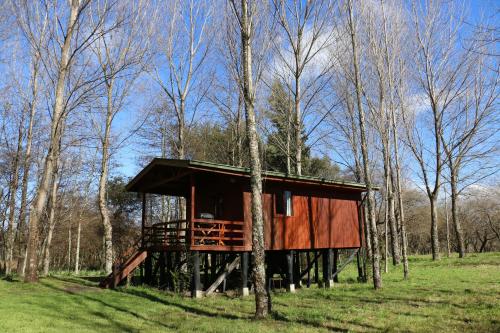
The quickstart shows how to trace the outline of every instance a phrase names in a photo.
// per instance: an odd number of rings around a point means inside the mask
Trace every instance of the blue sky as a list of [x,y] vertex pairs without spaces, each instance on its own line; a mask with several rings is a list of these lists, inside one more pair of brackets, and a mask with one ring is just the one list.
[[[132,103],[120,114],[116,120],[114,128],[115,132],[120,132],[125,133],[130,130],[132,125],[137,119],[143,115],[144,109],[158,90],[158,86],[150,79],[145,79],[146,84],[141,90],[134,93],[131,97]],[[130,177],[136,174],[140,169],[137,161],[141,151],[143,150],[137,143],[137,138],[131,137],[115,157],[115,161],[120,165],[117,169],[113,170],[113,174],[118,174]],[[499,12],[500,6],[500,0],[477,0],[466,2],[469,14],[466,21],[471,24],[478,24],[486,18],[490,23],[497,22],[500,18]],[[210,62],[204,65],[211,66]],[[319,151],[312,152],[318,154]]]

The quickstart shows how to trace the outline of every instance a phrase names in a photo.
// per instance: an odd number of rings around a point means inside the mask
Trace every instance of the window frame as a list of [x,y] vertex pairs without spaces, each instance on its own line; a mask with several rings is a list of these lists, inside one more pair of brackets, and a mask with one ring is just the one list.
[[[281,190],[283,191],[278,191],[274,193],[273,197],[273,201],[274,215],[276,216],[280,216],[293,217],[294,212],[293,205],[293,192],[290,190]],[[290,208],[290,211],[287,209]]]

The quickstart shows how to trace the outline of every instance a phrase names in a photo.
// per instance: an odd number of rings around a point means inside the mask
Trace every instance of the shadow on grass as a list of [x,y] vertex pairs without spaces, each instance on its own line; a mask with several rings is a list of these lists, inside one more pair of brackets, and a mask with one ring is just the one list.
[[163,305],[169,306],[176,307],[184,311],[192,313],[200,316],[211,317],[219,317],[232,320],[247,319],[251,319],[251,317],[240,317],[235,315],[208,311],[195,307],[173,301],[168,301],[166,300],[151,294],[145,291],[129,289],[122,289],[116,291],[122,293],[132,295],[138,297],[144,298],[150,301],[159,303]]
[[[41,282],[41,284],[48,288],[52,289],[56,291],[78,296],[80,298],[93,302],[98,303],[101,305],[122,313],[129,315],[146,322],[150,322],[162,327],[171,329],[172,327],[161,322],[147,318],[135,312],[130,310],[102,300],[98,298],[89,296],[88,294],[77,292],[72,291],[70,287],[66,289],[57,287],[45,282]],[[113,323],[121,330],[129,332],[134,332],[138,330],[127,325],[121,323],[115,320],[110,316],[106,314],[101,312],[97,312],[93,311],[92,314],[100,317],[108,321]]]

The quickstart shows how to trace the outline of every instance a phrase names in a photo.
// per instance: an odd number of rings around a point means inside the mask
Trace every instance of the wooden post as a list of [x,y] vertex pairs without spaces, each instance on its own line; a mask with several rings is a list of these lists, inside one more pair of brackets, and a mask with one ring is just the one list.
[[306,256],[307,262],[307,288],[310,288],[311,282],[310,273],[311,267],[310,251],[307,251],[307,258]]
[[[334,249],[333,252],[333,273],[337,273],[338,263],[339,256],[338,249]],[[335,274],[333,281],[336,283],[338,283],[338,274]]]
[[332,249],[327,249],[323,250],[323,284],[325,288],[331,288],[333,285],[333,280],[331,279],[332,275]]
[[166,252],[166,287],[165,289],[169,290],[173,287],[172,276],[172,272],[171,274],[172,268],[172,253],[170,252]]
[[287,290],[292,293],[295,292],[294,275],[294,251],[292,250],[286,253],[287,271]]
[[357,254],[357,259],[358,277],[358,282],[363,282],[364,280],[364,276],[362,264],[361,255],[361,248],[359,248]]
[[153,284],[152,283],[152,275],[153,271],[152,262],[152,257],[151,253],[148,252],[148,253],[147,257],[145,261],[145,265],[144,282],[149,285]]
[[301,269],[301,253],[296,251],[294,251],[294,282],[295,286],[299,287],[300,289],[301,285],[301,275],[300,277]]
[[196,218],[195,213],[195,204],[196,206],[195,199],[196,193],[194,176],[192,173],[190,176],[190,190],[189,201],[190,203],[189,207],[188,220],[185,227],[189,227],[189,233],[187,234],[188,238],[186,241],[188,244],[188,240],[190,245],[194,245],[194,219]]
[[[314,274],[315,272],[314,278],[315,276],[314,281],[317,285],[318,284],[320,280],[319,277],[319,260],[316,260],[314,266]],[[316,253],[319,251],[314,251],[314,254],[316,258],[318,254]]]
[[206,288],[208,286],[209,282],[209,253],[205,253],[204,256],[204,264],[203,266],[204,270],[203,275],[204,273],[203,280],[203,286]]
[[192,297],[195,298],[201,298],[203,294],[203,291],[201,290],[200,273],[200,267],[199,252],[197,251],[192,251],[193,276],[192,279]]
[[141,246],[143,249],[145,245],[144,238],[144,237],[146,218],[146,195],[145,193],[142,193],[142,207],[141,226]]
[[166,284],[166,255],[165,251],[161,251],[159,257],[159,284],[160,288],[164,288]]
[[242,291],[242,296],[248,296],[249,294],[248,281],[248,268],[249,256],[248,252],[244,252],[242,253],[241,254],[241,258],[240,262],[241,268]]

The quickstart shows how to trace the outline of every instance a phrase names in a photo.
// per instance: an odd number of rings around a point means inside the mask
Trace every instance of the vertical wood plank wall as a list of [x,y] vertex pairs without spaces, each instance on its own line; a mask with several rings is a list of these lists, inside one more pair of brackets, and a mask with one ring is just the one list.
[[[274,210],[273,194],[277,190],[270,190],[263,194],[264,225],[266,250],[304,249],[339,248],[353,248],[360,247],[359,213],[358,206],[361,198],[359,193],[333,193],[328,197],[323,193],[319,193],[312,191],[293,191],[293,216],[275,215]],[[251,193],[245,190],[243,198],[244,205],[245,227],[248,231],[246,235],[246,244],[251,244]]]

